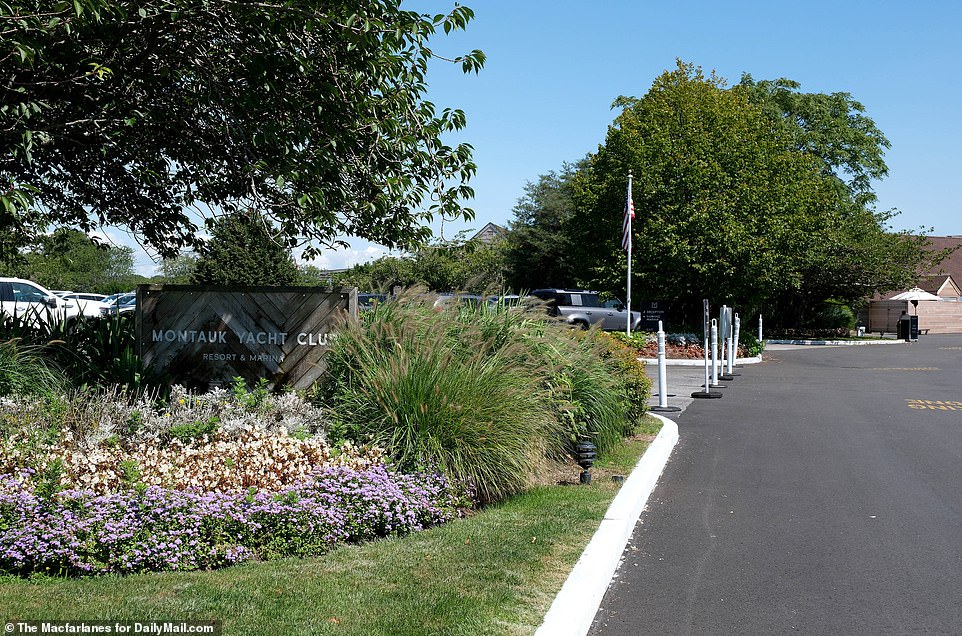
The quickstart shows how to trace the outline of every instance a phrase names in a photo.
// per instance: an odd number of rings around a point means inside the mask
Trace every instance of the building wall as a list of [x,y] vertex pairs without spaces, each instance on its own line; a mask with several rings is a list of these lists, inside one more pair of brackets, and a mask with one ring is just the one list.
[[[919,319],[919,330],[928,329],[930,334],[939,333],[962,333],[962,302],[919,301],[917,312]],[[915,315],[916,310],[909,301],[873,301],[869,303],[867,331],[893,333],[897,331],[897,323],[903,311]]]

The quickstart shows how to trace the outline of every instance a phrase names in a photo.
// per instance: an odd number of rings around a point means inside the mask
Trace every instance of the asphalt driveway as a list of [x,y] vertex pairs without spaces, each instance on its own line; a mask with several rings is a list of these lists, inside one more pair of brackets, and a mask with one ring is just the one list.
[[871,634],[962,633],[962,336],[928,336],[907,345],[803,348],[767,352],[764,363],[742,367],[719,400],[696,400],[672,418],[679,424],[680,440],[639,522],[592,627],[591,634]]

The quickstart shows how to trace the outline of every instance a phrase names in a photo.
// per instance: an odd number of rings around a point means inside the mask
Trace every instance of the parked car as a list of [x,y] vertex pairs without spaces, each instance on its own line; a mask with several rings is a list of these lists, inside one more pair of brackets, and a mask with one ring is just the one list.
[[384,302],[390,298],[386,293],[370,293],[362,292],[357,295],[358,310],[362,312],[372,310],[377,305]]
[[120,295],[100,310],[102,316],[118,315],[135,311],[136,307],[136,292],[129,292]]
[[85,317],[99,317],[103,314],[102,309],[109,305],[103,300],[107,297],[101,294],[69,292],[62,295],[60,297],[72,303],[76,306],[71,315],[76,316],[81,315]]
[[133,292],[119,292],[121,293],[116,293],[106,296],[101,300],[106,304],[112,304],[116,300],[122,296],[128,295],[128,294]]
[[[627,329],[629,314],[624,304],[616,298],[602,302],[598,292],[589,290],[548,288],[532,290],[531,295],[547,302],[549,314],[565,319],[568,324],[586,329],[597,323],[601,329],[609,331],[623,331]],[[640,312],[632,311],[630,315],[632,331],[640,330],[642,320]]]
[[511,306],[523,304],[527,297],[516,294],[507,294],[505,295],[488,297],[488,303],[492,305],[496,305],[503,304],[501,305]]
[[0,278],[0,316],[5,320],[9,318],[35,325],[42,323],[51,324],[57,323],[68,318],[71,311],[75,310],[75,304],[70,301],[60,298],[51,291],[32,281],[18,278],[5,278]]
[[467,305],[477,307],[488,303],[488,298],[481,295],[460,293],[456,294],[450,293],[440,293],[434,303],[434,308],[441,309],[455,305]]

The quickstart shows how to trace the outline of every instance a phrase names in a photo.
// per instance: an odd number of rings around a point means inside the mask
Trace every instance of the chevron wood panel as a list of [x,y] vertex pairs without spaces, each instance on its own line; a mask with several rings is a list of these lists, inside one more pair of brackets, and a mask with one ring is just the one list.
[[239,375],[252,384],[265,377],[272,387],[308,388],[325,372],[324,358],[339,321],[357,314],[356,288],[338,289],[307,287],[221,287],[174,285],[142,285],[138,287],[136,323],[140,354],[147,367],[163,375],[171,382],[202,390],[215,386],[227,386]]

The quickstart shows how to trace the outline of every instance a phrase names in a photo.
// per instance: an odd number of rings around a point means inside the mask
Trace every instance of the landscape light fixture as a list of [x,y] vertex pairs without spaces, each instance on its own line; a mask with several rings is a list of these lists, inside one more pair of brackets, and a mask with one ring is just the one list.
[[577,443],[575,448],[576,452],[577,463],[583,470],[580,476],[580,484],[591,484],[591,478],[590,470],[596,457],[597,448],[594,444],[586,440],[582,440]]

